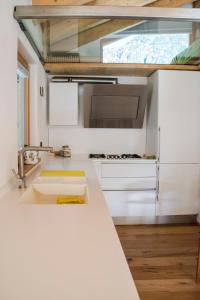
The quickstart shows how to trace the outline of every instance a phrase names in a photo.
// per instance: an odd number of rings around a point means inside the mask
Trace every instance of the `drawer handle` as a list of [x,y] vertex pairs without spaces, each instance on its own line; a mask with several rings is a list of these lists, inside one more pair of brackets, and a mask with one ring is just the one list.
[[158,163],[160,160],[160,141],[161,133],[161,129],[159,126],[158,131]]
[[156,184],[157,182],[156,187],[156,199],[158,203],[159,200],[159,193],[160,187],[159,176],[159,172],[160,168],[158,164],[157,169],[157,179]]
[[103,191],[134,191],[132,192],[136,191],[134,192],[140,192],[153,191],[157,191],[157,189],[155,188],[151,189],[151,188],[147,189],[103,189]]

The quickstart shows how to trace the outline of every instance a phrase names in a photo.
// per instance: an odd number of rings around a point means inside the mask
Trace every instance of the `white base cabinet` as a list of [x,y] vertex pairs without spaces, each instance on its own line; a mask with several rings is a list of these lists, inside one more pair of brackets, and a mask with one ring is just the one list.
[[146,164],[142,163],[138,164],[130,163],[129,164],[125,163],[103,163],[102,166],[101,170],[101,174],[102,178],[138,178],[155,177],[156,175],[156,171],[155,164]]
[[102,178],[101,180],[101,184],[102,190],[106,191],[107,190],[114,190],[118,191],[123,190],[131,191],[136,190],[134,191],[141,190],[146,190],[155,189],[156,185],[156,177],[147,177],[143,178]]
[[156,213],[158,216],[167,215],[184,215],[195,214],[199,213],[200,203],[200,164],[159,164],[159,189],[156,207]]
[[94,161],[94,165],[102,188],[111,217],[136,217],[155,216],[156,210],[156,161],[149,162],[141,159],[140,163],[134,163],[134,159],[123,163],[122,161],[118,162],[106,162]]
[[155,216],[156,202],[156,192],[154,191],[104,191],[105,198],[110,212],[113,217],[123,217],[144,216]]

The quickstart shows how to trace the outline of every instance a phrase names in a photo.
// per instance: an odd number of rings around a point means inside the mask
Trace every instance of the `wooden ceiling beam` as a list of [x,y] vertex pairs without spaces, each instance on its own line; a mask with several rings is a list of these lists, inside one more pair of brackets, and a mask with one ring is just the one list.
[[116,6],[114,5],[121,6],[145,6],[150,4],[156,1],[157,0],[94,0],[90,2],[90,5],[94,5],[99,6],[103,5],[106,6],[106,5],[111,6]]
[[[96,5],[98,6],[103,5],[136,6],[144,6],[151,3],[155,2],[157,0],[117,0],[119,1],[111,0],[97,0],[93,1],[89,0],[33,0],[32,3],[34,5],[88,5],[86,4],[92,5]],[[50,24],[51,28],[51,33],[50,40],[52,45],[65,39],[73,39],[75,23],[74,20],[52,20]],[[79,33],[86,30],[86,29],[90,29],[104,23],[109,22],[106,20],[96,20],[94,19],[88,20],[83,19],[79,21],[78,27]],[[41,20],[37,20],[38,23],[41,24]]]
[[151,4],[147,5],[150,7],[166,7],[173,8],[180,7],[186,4],[190,4],[196,1],[197,0],[157,0],[155,1]]
[[98,5],[96,6],[106,5],[123,6],[142,6],[147,5],[151,3],[157,1],[155,0],[32,0],[32,5]]
[[[110,20],[80,19],[78,23],[77,21],[66,19],[68,20],[51,20],[50,25],[51,27],[50,32],[51,30],[50,41],[52,46],[64,40],[64,43],[69,43],[71,46],[71,40],[77,39],[78,42],[79,38],[78,35],[82,32],[93,28],[97,28],[101,24],[106,23]],[[155,2],[157,0],[118,0],[117,3],[113,0],[102,0],[90,1],[86,0],[81,2],[83,3],[81,4],[98,5],[96,6],[103,5],[124,5],[128,6],[132,5],[137,6],[144,6],[151,3]],[[67,5],[74,4],[78,5],[78,1],[73,2],[72,0],[57,0],[56,2],[53,0],[34,0],[35,6],[36,4],[45,5],[45,4],[52,5],[56,5],[57,2],[60,5],[64,4]],[[38,24],[42,22],[38,20]],[[74,33],[78,30],[79,33]],[[82,37],[79,39],[82,40]],[[123,25],[126,26],[126,24]],[[84,45],[84,39],[83,42]]]
[[62,20],[58,22],[57,20],[51,20],[50,23],[50,32],[51,30],[50,41],[52,46],[56,43],[70,38],[78,35],[77,31],[80,33],[91,28],[96,27],[101,24],[106,22],[106,20],[94,19],[80,19],[78,23],[77,20],[71,20],[67,19],[69,20]]
[[32,5],[85,5],[91,2],[91,0],[32,0]]
[[172,65],[138,64],[114,64],[92,63],[62,63],[58,64],[54,63],[48,63],[44,65],[46,71],[51,74],[80,75],[103,75],[110,76],[108,75],[115,76],[133,76],[148,77],[154,72],[158,70],[179,70],[198,71],[200,70],[200,66],[182,65]]
[[200,8],[200,0],[198,0],[193,3],[193,8]]
[[196,1],[196,0],[191,1],[187,0],[32,0],[32,5],[95,5],[99,6],[103,5],[114,6],[149,6],[153,6],[155,5],[151,3],[153,3],[157,4],[154,6],[163,7],[178,7],[183,5],[189,3]]

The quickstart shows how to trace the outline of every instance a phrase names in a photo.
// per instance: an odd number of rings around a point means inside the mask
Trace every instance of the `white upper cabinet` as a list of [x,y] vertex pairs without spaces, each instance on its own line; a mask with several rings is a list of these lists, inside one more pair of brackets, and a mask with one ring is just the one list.
[[78,83],[55,82],[50,82],[49,87],[49,124],[52,125],[59,125],[63,126],[68,125],[77,125],[78,123]]
[[149,116],[147,123],[147,153],[157,154],[160,159],[160,163],[200,163],[200,72],[191,71],[159,71],[150,78],[150,85],[152,88],[152,96],[148,114]]

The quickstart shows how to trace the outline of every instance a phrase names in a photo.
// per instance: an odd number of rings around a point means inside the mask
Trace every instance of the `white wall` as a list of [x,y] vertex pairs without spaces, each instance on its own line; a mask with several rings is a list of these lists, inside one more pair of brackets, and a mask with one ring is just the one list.
[[[45,74],[37,57],[23,33],[20,29],[19,26],[13,17],[13,13],[14,5],[27,5],[31,4],[32,0],[0,0],[0,37],[1,45],[0,50],[1,64],[0,87],[0,190],[13,177],[11,171],[12,168],[17,169],[17,81],[16,77],[17,63],[17,52],[18,42],[20,42],[20,46],[26,53],[27,58],[31,65],[31,85],[34,81],[34,89],[31,87],[31,106],[32,110],[31,115],[31,120],[32,124],[36,122],[38,124],[32,131],[32,135],[34,142],[39,142],[40,138],[39,127],[41,129],[40,122],[37,118],[37,112],[40,100],[35,89],[38,90],[38,85],[46,83]],[[35,74],[33,71],[34,67],[36,69]],[[40,78],[38,77],[38,73],[40,73]],[[41,81],[41,75],[43,78]]]
[[[144,120],[144,125],[142,129],[91,129],[83,128],[82,123],[78,127],[66,126],[49,126],[49,144],[55,147],[59,147],[63,145],[68,145],[72,148],[72,153],[76,154],[87,153],[133,153],[143,154],[145,152],[146,130],[146,120]],[[124,84],[147,84],[147,78],[139,77],[119,77],[118,79],[119,83]]]

